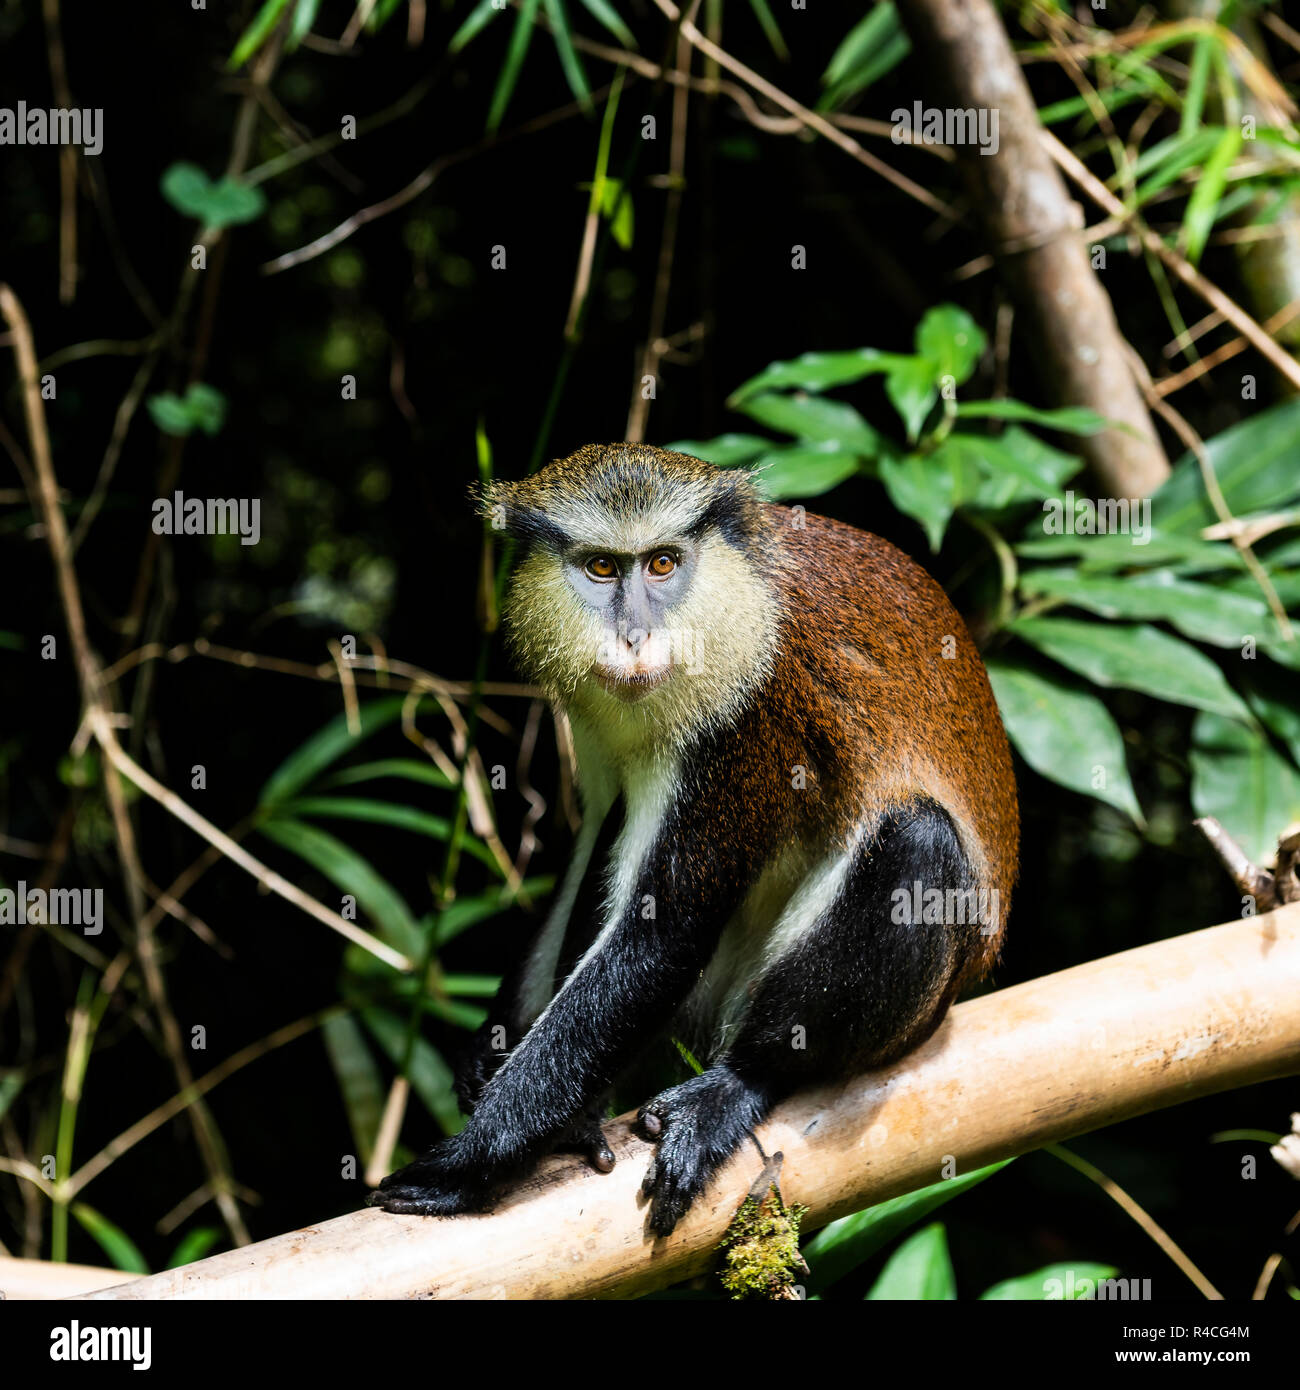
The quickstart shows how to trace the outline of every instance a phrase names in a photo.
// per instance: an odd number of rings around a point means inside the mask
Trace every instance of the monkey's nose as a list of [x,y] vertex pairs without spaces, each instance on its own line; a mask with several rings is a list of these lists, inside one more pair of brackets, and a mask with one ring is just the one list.
[[648,630],[638,628],[627,630],[624,634],[624,643],[628,650],[635,656],[640,654],[641,647],[649,640],[650,634]]

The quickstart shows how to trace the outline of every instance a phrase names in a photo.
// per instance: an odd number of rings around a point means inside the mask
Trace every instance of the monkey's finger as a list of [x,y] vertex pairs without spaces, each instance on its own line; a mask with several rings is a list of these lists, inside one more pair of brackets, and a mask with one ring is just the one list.
[[664,1124],[662,1117],[644,1105],[638,1112],[636,1124],[639,1133],[645,1138],[652,1141],[656,1140],[662,1135]]

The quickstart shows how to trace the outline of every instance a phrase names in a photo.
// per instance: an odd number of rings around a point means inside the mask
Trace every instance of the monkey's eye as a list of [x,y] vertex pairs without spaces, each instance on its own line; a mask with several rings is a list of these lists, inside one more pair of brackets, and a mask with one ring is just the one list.
[[607,556],[595,556],[588,560],[585,566],[586,572],[593,578],[600,580],[607,580],[613,578],[617,573],[617,567],[612,559]]
[[675,556],[668,552],[659,552],[652,557],[647,568],[652,576],[663,578],[672,573],[677,568],[677,561]]

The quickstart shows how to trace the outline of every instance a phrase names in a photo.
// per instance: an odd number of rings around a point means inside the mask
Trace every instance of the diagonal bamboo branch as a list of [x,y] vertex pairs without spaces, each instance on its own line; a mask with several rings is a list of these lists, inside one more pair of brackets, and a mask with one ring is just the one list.
[[[1082,965],[959,1005],[930,1042],[899,1065],[791,1098],[757,1133],[766,1152],[783,1151],[782,1195],[809,1206],[808,1231],[853,1210],[939,1180],[946,1161],[963,1171],[1201,1095],[1300,1072],[1300,903]],[[669,1240],[651,1241],[638,1191],[650,1152],[623,1117],[606,1128],[619,1163],[604,1176],[569,1158],[552,1158],[491,1214],[440,1219],[394,1217],[370,1208],[90,1296],[97,1298],[572,1298],[640,1295],[710,1268],[717,1245],[761,1164],[752,1150],[736,1157]]]

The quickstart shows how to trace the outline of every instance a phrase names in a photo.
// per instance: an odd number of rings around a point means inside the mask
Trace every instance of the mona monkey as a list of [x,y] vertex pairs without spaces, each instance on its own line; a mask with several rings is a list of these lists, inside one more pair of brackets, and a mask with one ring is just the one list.
[[657,1146],[643,1185],[651,1234],[667,1237],[717,1171],[779,1100],[798,1089],[894,1061],[928,1039],[963,986],[982,977],[997,959],[1016,870],[1019,818],[1009,749],[983,665],[962,621],[934,579],[888,542],[842,523],[762,501],[750,474],[651,446],[590,445],[518,482],[492,482],[479,497],[480,511],[522,546],[502,614],[517,664],[571,721],[583,814],[572,862],[547,921],[463,1060],[456,1089],[470,1117],[464,1129],[386,1179],[369,1200],[393,1213],[440,1215],[481,1209],[549,1149],[578,1148],[603,1172],[615,1161],[599,1126],[612,1086],[650,1046],[670,1035],[690,1048],[705,1070],[642,1105],[637,1126]]

